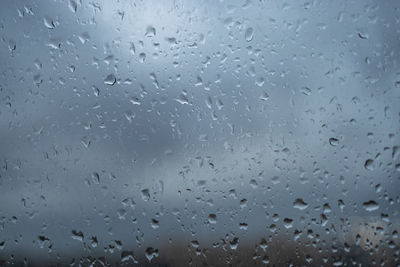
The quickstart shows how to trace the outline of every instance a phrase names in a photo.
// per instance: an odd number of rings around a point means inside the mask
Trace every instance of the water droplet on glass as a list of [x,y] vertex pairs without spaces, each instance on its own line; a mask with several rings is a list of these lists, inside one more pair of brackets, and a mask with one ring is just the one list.
[[248,228],[248,224],[246,223],[239,223],[239,229],[243,230],[247,230]]
[[217,222],[217,218],[216,214],[212,214],[214,213],[210,214],[209,213],[208,220],[210,224],[216,224]]
[[374,160],[372,159],[367,159],[364,164],[365,169],[370,170],[368,171],[373,171],[374,169]]
[[158,257],[159,253],[158,255],[158,249],[154,249],[153,247],[147,247],[145,251],[145,255],[149,262],[155,257]]
[[92,180],[95,184],[99,184],[100,182],[100,175],[96,172],[95,171],[92,175]]
[[208,141],[208,135],[206,134],[200,134],[199,137],[199,141],[204,142]]
[[95,248],[98,246],[98,241],[96,236],[92,236],[94,237],[91,237],[90,242],[91,240],[91,245],[94,249]]
[[72,238],[76,240],[80,240],[79,241],[83,242],[84,235],[83,234],[81,231],[72,230]]
[[358,37],[361,39],[368,39],[369,38],[369,34],[364,31],[359,31],[358,33]]
[[175,99],[177,102],[183,105],[185,104],[189,104],[189,100],[186,93],[182,93],[179,97]]
[[242,209],[246,207],[247,205],[247,199],[241,199],[240,202],[240,206]]
[[370,212],[373,211],[374,211],[379,209],[379,204],[373,200],[369,200],[371,201],[365,202],[364,201],[363,206],[365,210]]
[[46,16],[43,20],[44,20],[44,25],[49,29],[54,29],[55,27],[55,25],[52,19]]
[[148,26],[146,30],[145,35],[147,37],[154,37],[156,34],[156,29],[152,26]]
[[132,261],[135,264],[139,263],[138,262],[134,256],[134,253],[131,251],[122,251],[121,254],[121,262],[124,263]]
[[305,95],[310,96],[312,92],[312,90],[311,89],[307,87],[303,87],[300,91]]
[[8,43],[8,48],[10,52],[11,50],[11,52],[15,50],[16,50],[16,42],[12,40],[9,40]]
[[126,216],[127,212],[125,209],[118,209],[117,212],[118,217],[120,220],[124,220]]
[[132,43],[131,41],[129,50],[132,55],[135,55],[136,51],[136,49],[134,43]]
[[335,146],[339,145],[339,139],[332,137],[333,138],[329,138],[329,143],[331,146]]
[[238,246],[239,242],[239,238],[238,237],[234,237],[232,241],[229,242],[230,246],[230,247],[232,250],[236,250]]
[[115,84],[116,82],[116,78],[113,74],[109,74],[104,80],[104,84],[108,85],[112,85],[111,86]]
[[308,206],[309,205],[305,202],[304,201],[302,198],[297,198],[293,203],[293,207],[297,209],[302,210],[306,209]]
[[153,218],[151,224],[152,228],[155,229],[159,228],[159,221]]
[[285,228],[289,229],[289,228],[293,227],[293,219],[288,218],[284,218],[284,220],[283,220]]
[[86,32],[81,33],[83,34],[78,35],[78,38],[82,44],[84,44],[90,40],[90,35]]
[[251,179],[249,183],[252,188],[254,189],[258,187],[258,183],[257,182],[255,179]]
[[252,40],[254,36],[254,29],[252,27],[248,27],[245,31],[245,40],[248,42],[252,41]]
[[77,4],[76,0],[69,0],[68,6],[71,11],[75,13],[77,10]]
[[145,189],[141,190],[142,199],[145,201],[148,201],[150,198],[150,194],[149,189]]
[[192,247],[197,248],[199,247],[199,242],[196,240],[195,240],[191,241],[191,243]]
[[338,206],[340,209],[342,213],[345,207],[344,201],[340,199],[339,201],[338,199]]
[[267,101],[269,98],[269,94],[268,93],[264,91],[260,97],[260,100]]
[[142,63],[144,63],[146,59],[146,54],[142,52],[142,53],[139,54],[139,61]]
[[43,83],[43,79],[41,75],[39,74],[38,74],[33,77],[34,83],[37,87],[38,86]]

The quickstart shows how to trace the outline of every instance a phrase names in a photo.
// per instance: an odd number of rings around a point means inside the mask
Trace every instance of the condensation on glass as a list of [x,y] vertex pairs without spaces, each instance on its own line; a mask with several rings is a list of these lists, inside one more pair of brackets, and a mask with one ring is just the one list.
[[19,1],[3,0],[0,6],[0,266],[11,266],[129,266],[133,265],[184,266],[255,266],[264,265],[363,266],[367,265],[396,266],[400,265],[400,2],[395,0],[381,1],[329,1],[205,0],[127,1],[83,0]]

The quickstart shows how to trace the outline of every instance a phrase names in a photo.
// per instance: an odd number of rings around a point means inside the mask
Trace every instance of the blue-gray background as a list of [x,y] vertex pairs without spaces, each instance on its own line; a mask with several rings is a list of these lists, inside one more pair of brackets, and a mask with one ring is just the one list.
[[[239,238],[239,246],[258,242],[261,237],[271,233],[269,226],[276,223],[278,234],[312,230],[333,244],[352,243],[353,221],[376,220],[398,224],[400,201],[400,122],[400,2],[396,1],[155,1],[0,1],[0,258],[7,261],[17,259],[68,261],[74,257],[88,255],[113,257],[120,250],[134,251],[136,255],[144,254],[146,247],[161,248],[175,242],[187,244],[196,239],[202,247],[209,247],[223,239]],[[114,253],[108,248],[116,239],[122,244]],[[299,209],[294,206],[295,199],[301,199],[307,204]],[[291,218],[294,225],[285,227],[284,218]],[[71,231],[82,232],[83,241]],[[337,230],[327,234],[326,228]]]

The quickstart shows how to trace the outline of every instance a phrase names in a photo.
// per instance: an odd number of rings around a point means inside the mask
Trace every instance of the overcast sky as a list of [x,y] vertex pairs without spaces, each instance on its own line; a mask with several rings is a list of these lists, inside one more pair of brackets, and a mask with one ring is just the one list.
[[[72,1],[1,1],[0,6],[0,203],[0,242],[5,244],[0,256],[6,259],[10,255],[55,258],[57,253],[65,260],[74,255],[101,254],[113,240],[121,240],[124,249],[143,252],[145,247],[164,247],[170,239],[184,243],[196,239],[206,247],[230,235],[250,244],[271,233],[267,228],[275,222],[278,235],[310,227],[330,242],[342,234],[327,236],[324,228],[343,225],[341,218],[361,217],[368,220],[386,215],[394,222],[399,218],[400,125],[399,6],[397,1],[235,1]],[[41,248],[40,236],[46,237],[54,252]],[[91,248],[92,236],[97,236],[99,247]],[[83,243],[71,231],[84,233]],[[284,218],[293,219],[292,227],[285,225]]]

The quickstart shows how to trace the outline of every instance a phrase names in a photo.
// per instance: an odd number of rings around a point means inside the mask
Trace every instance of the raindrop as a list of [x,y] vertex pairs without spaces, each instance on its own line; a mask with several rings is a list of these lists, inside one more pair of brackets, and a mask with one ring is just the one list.
[[98,246],[98,241],[96,236],[94,236],[90,239],[91,243],[91,245],[94,249],[95,248]]
[[83,234],[81,231],[72,230],[72,238],[76,240],[80,240],[79,241],[83,242],[84,235]]
[[150,198],[150,194],[149,189],[145,189],[141,190],[142,199],[145,201],[148,201]]
[[240,206],[241,208],[245,208],[247,205],[247,199],[243,199],[241,200],[240,201]]
[[85,148],[89,148],[91,144],[91,141],[89,137],[85,136],[81,138],[81,142],[82,144]]
[[272,184],[274,184],[275,185],[280,183],[280,179],[279,176],[273,176],[271,179]]
[[152,26],[148,26],[146,30],[145,35],[147,37],[154,37],[156,34],[156,29]]
[[335,146],[339,145],[339,139],[332,137],[333,138],[329,138],[329,143],[331,146]]
[[217,218],[216,214],[212,214],[214,213],[210,214],[209,213],[208,220],[210,224],[216,224],[217,222]]
[[374,211],[379,209],[379,204],[373,200],[369,200],[371,201],[365,202],[364,201],[363,206],[365,210],[370,212],[373,211]]
[[48,238],[44,236],[38,236],[39,241],[39,245],[42,249],[44,247],[46,242],[49,241],[49,238]]
[[238,237],[234,237],[232,241],[228,242],[230,243],[230,247],[232,250],[236,250],[238,246],[239,242],[239,238]]
[[99,184],[100,182],[100,175],[96,172],[95,171],[92,175],[92,179],[95,184]]
[[327,214],[325,213],[331,213],[332,211],[331,207],[330,207],[329,203],[325,203],[323,206],[323,213]]
[[284,220],[283,220],[285,228],[289,229],[289,228],[293,227],[293,219],[288,218],[284,218]]
[[136,49],[134,43],[132,43],[131,41],[129,50],[132,55],[135,55],[136,51]]
[[146,59],[146,54],[142,52],[142,53],[139,54],[139,61],[142,63],[144,63]]
[[338,206],[340,209],[342,213],[343,211],[343,210],[345,207],[344,201],[342,200],[338,200]]
[[124,209],[118,209],[117,212],[118,217],[120,220],[124,220],[126,217],[127,211]]
[[369,34],[365,32],[360,32],[362,31],[358,32],[358,36],[360,39],[364,39],[364,40],[369,38]]
[[312,92],[312,90],[311,89],[307,87],[303,87],[300,91],[305,95],[310,96]]
[[70,10],[75,13],[77,10],[77,4],[76,0],[69,0],[69,1],[68,5]]
[[246,223],[239,223],[239,229],[243,230],[247,230],[248,228],[248,224]]
[[132,251],[122,251],[121,256],[121,262],[124,263],[129,261],[133,261],[133,263],[137,263],[139,262],[135,259],[134,254]]
[[33,77],[34,83],[37,87],[38,86],[43,83],[43,80],[41,75],[39,74],[38,74]]
[[367,159],[364,164],[365,169],[370,170],[368,171],[373,171],[374,169],[374,160],[372,159]]
[[309,205],[305,202],[304,201],[302,198],[300,198],[296,199],[293,203],[293,207],[297,209],[302,210],[306,209],[308,206]]
[[199,247],[199,242],[196,240],[195,240],[191,241],[191,243],[192,247],[197,248]]
[[104,80],[104,84],[112,86],[113,85],[116,83],[116,78],[113,74],[109,74]]
[[8,45],[9,52],[10,50],[11,52],[15,50],[16,50],[16,42],[12,40],[9,40]]
[[267,101],[269,98],[269,94],[268,93],[264,91],[262,95],[260,96],[260,100]]
[[86,32],[83,33],[79,35],[78,34],[78,38],[82,44],[84,44],[88,41],[90,40],[90,35]]
[[256,180],[255,179],[251,179],[249,183],[250,186],[254,189],[258,187],[258,184]]
[[145,251],[145,255],[149,262],[155,257],[158,257],[159,253],[158,255],[158,249],[155,249],[151,247],[147,247]]
[[248,27],[245,31],[245,40],[248,42],[252,41],[252,40],[254,36],[254,29],[252,27]]
[[155,229],[159,228],[159,221],[153,218],[151,224],[152,228]]
[[134,105],[141,105],[140,99],[137,97],[132,97],[130,101],[130,103],[132,103]]
[[199,137],[199,141],[204,142],[208,141],[208,135],[206,134],[200,134]]
[[44,20],[44,25],[49,29],[54,29],[55,27],[55,25],[52,19],[46,16],[43,20]]
[[175,99],[177,102],[183,105],[185,104],[189,104],[189,100],[186,93],[187,92],[183,92],[179,97]]

